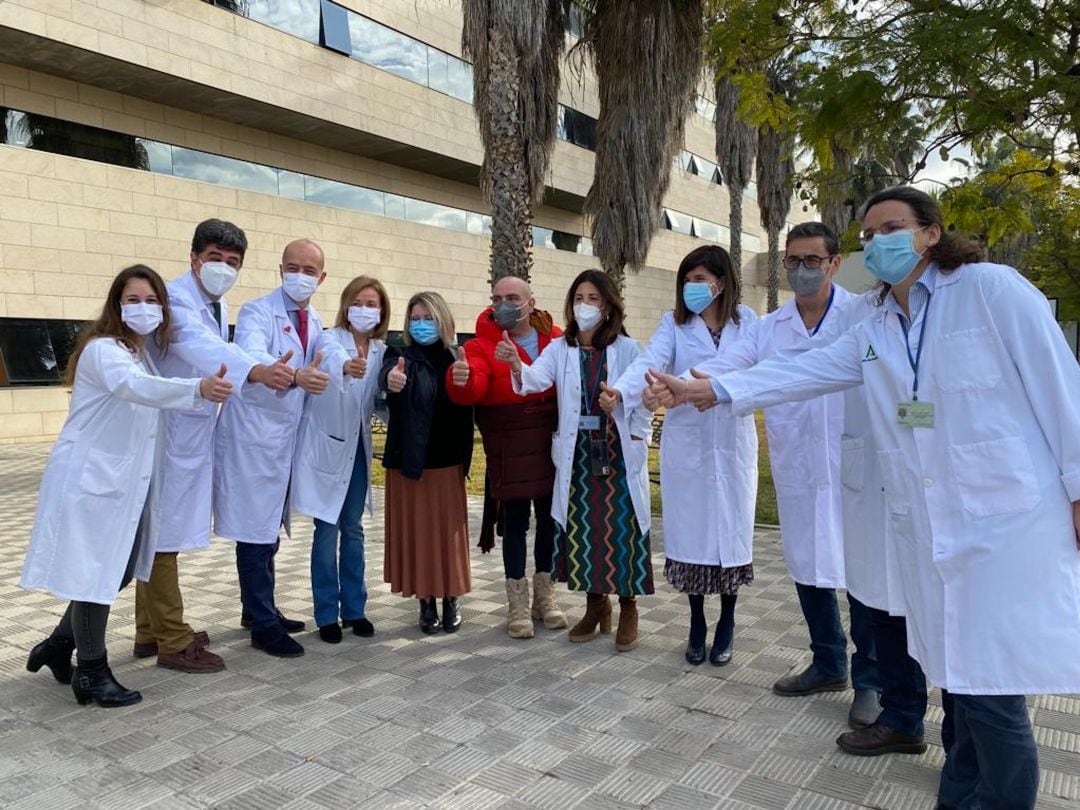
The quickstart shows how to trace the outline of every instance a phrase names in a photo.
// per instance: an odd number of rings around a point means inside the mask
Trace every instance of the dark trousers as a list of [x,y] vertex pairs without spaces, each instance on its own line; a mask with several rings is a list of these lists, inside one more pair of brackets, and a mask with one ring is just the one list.
[[946,754],[946,762],[941,774],[938,801],[938,810],[1030,810],[1035,807],[1039,778],[1037,749],[1023,696],[1005,695],[984,696],[955,694],[942,690],[944,717],[941,735]]
[[881,686],[883,710],[877,721],[893,730],[904,734],[921,736],[924,732],[923,720],[927,705],[927,689],[925,677],[918,662],[908,655],[907,648],[906,619],[902,616],[893,616],[885,611],[865,606],[871,620],[878,675]]
[[[814,666],[823,677],[830,679],[846,678],[848,674],[847,640],[842,627],[839,608],[835,589],[811,586],[795,583],[801,607],[810,635]],[[880,691],[881,686],[878,674],[871,617],[867,607],[848,594],[851,633],[855,648],[851,658],[851,678],[853,688]]]
[[554,551],[554,521],[551,516],[552,494],[532,500],[526,499],[501,501],[504,526],[502,549],[505,575],[507,579],[522,579],[526,574],[527,538],[530,520],[530,507],[535,511],[536,525],[533,554],[535,571],[551,573]]
[[[53,638],[60,639],[75,644],[77,663],[81,666],[89,662],[98,662],[107,657],[105,638],[110,606],[84,601],[71,601],[52,635]],[[142,526],[140,521],[119,589],[123,590],[132,580],[138,556]]]
[[274,558],[280,545],[277,541],[271,544],[236,542],[236,562],[244,615],[251,618],[251,632],[253,638],[273,638],[283,633],[278,617],[274,599],[275,576],[274,571]]

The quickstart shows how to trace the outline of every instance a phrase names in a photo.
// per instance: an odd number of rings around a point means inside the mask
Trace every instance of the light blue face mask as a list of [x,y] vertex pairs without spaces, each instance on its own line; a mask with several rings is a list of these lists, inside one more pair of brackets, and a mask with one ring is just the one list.
[[890,285],[896,285],[907,277],[923,257],[914,249],[914,235],[920,228],[915,230],[900,230],[887,234],[875,235],[865,248],[864,257],[867,270],[880,280]]
[[430,345],[436,342],[440,337],[438,328],[436,324],[433,320],[411,320],[409,324],[409,331],[410,335],[415,341],[421,345]]
[[683,287],[682,297],[684,303],[691,312],[699,314],[705,310],[719,294],[712,292],[713,283],[705,282],[686,282]]

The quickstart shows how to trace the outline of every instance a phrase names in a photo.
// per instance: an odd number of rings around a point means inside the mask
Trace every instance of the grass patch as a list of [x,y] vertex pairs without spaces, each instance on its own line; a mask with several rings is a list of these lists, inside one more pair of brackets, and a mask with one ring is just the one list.
[[[767,441],[762,415],[758,413],[755,417],[759,438],[759,481],[755,522],[775,525],[779,522]],[[475,432],[472,472],[466,482],[466,489],[469,495],[483,496],[486,463],[479,431]],[[656,516],[662,513],[660,486],[653,482],[650,487],[652,510]],[[654,444],[649,451],[649,464],[653,479],[658,478],[659,464],[659,444]],[[385,471],[380,461],[372,465],[371,477],[374,486],[383,486],[385,482]],[[381,456],[386,436],[384,431],[372,435],[374,452]]]

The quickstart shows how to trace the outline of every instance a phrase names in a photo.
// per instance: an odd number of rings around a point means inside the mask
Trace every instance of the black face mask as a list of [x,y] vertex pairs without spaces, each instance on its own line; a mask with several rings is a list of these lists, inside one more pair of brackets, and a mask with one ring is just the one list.
[[523,319],[520,313],[523,306],[503,301],[493,306],[493,316],[496,323],[501,329],[508,330],[515,327]]

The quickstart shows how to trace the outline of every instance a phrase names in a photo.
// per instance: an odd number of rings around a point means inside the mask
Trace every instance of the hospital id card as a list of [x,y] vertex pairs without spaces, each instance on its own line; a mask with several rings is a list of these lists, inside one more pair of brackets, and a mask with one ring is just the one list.
[[917,401],[897,403],[897,420],[900,425],[916,428],[934,428],[934,407],[933,403]]
[[579,418],[579,431],[596,431],[600,429],[601,425],[601,419],[600,415],[581,415]]

